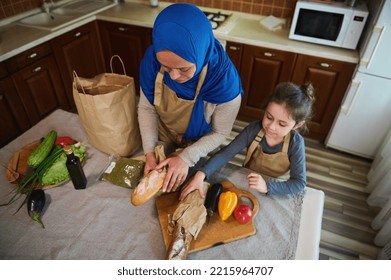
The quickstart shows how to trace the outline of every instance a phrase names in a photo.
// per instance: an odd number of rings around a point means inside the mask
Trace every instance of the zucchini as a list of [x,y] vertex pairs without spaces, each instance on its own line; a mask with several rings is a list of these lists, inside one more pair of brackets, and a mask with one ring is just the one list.
[[49,155],[52,149],[57,137],[57,132],[53,130],[51,130],[47,135],[45,139],[35,148],[29,156],[27,162],[28,166],[35,168]]

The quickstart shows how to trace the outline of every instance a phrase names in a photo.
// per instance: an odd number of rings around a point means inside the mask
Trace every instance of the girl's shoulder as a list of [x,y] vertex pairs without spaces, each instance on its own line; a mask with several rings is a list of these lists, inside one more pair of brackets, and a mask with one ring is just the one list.
[[237,137],[241,139],[242,142],[243,140],[244,139],[248,139],[245,141],[253,141],[256,136],[261,129],[262,128],[261,123],[260,121],[254,121],[249,123],[239,131],[239,135]]
[[251,122],[243,129],[249,132],[253,134],[258,134],[258,133],[262,128],[262,124],[260,120],[256,120],[256,121]]
[[298,132],[291,132],[291,141],[300,142],[304,142],[304,137]]
[[296,149],[298,148],[305,149],[305,144],[304,137],[299,133],[298,132],[294,133],[292,132],[291,134],[289,146],[289,149]]

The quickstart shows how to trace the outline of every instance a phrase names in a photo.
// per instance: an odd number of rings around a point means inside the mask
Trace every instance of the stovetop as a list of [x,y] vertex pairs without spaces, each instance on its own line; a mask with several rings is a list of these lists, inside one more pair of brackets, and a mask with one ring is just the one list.
[[211,23],[212,27],[212,29],[216,30],[218,28],[232,15],[230,14],[221,13],[220,11],[216,12],[208,12],[204,11],[204,13],[207,17]]

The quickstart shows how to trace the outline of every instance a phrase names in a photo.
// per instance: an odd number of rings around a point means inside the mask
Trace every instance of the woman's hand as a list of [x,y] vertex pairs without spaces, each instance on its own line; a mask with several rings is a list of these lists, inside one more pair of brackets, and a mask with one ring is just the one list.
[[256,190],[257,190],[262,193],[267,193],[268,189],[267,188],[266,182],[261,175],[260,175],[256,173],[251,173],[247,176],[249,187]]
[[157,170],[161,170],[164,166],[168,165],[168,167],[167,174],[163,183],[162,190],[164,192],[169,192],[174,191],[183,183],[186,178],[188,173],[189,167],[179,156],[173,156],[175,157],[170,157],[158,164],[156,167]]
[[144,168],[144,176],[146,176],[151,170],[155,169],[157,165],[156,160],[155,153],[153,152],[152,152],[145,154],[146,160],[146,162]]
[[180,194],[179,200],[183,200],[188,194],[195,190],[198,190],[201,197],[205,199],[205,195],[203,186],[203,182],[205,178],[205,174],[201,171],[198,171],[191,179],[185,188],[181,191],[181,196]]

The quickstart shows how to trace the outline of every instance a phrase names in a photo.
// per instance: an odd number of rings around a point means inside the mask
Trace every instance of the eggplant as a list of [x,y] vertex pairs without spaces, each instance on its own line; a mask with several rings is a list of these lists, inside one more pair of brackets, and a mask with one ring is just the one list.
[[40,216],[44,208],[46,200],[45,194],[43,190],[41,189],[34,189],[29,195],[27,204],[27,208],[29,216],[35,221],[39,223],[42,227],[43,228],[45,228]]
[[222,184],[218,183],[217,183],[215,184],[214,184],[208,189],[204,205],[207,211],[207,223],[209,224],[210,219],[213,214],[217,210],[219,197],[222,192],[223,188]]

